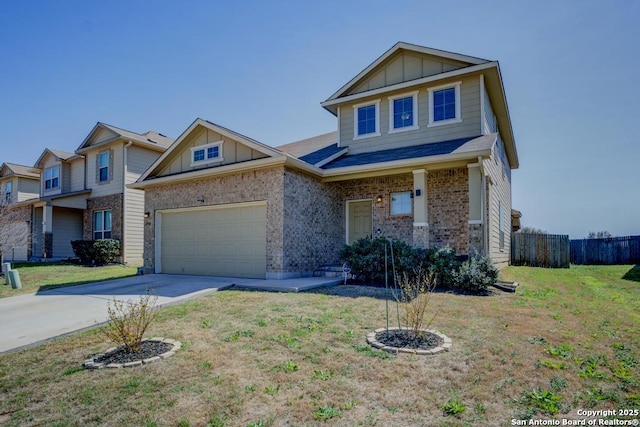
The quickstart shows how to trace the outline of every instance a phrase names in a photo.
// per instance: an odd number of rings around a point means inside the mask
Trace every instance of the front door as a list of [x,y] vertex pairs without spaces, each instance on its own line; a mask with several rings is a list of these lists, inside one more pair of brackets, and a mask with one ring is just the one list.
[[362,238],[369,237],[372,235],[372,202],[369,200],[365,201],[360,201],[348,202],[348,230],[347,243],[350,244]]

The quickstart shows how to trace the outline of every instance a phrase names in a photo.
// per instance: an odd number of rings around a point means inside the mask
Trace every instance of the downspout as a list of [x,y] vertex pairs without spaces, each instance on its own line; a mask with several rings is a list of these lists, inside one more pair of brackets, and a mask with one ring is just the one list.
[[489,256],[488,240],[489,232],[488,228],[487,211],[487,196],[486,177],[484,168],[483,163],[483,158],[480,154],[478,157],[478,162],[480,166],[481,180],[481,184],[482,188],[481,193],[481,219],[482,223],[483,243],[483,256]]
[[123,248],[122,253],[122,263],[125,264],[124,250],[126,247],[125,242],[126,226],[125,228],[126,199],[127,183],[126,181],[128,169],[128,148],[134,143],[130,140],[124,145],[123,156],[123,184],[121,221],[121,231],[122,237],[121,247]]

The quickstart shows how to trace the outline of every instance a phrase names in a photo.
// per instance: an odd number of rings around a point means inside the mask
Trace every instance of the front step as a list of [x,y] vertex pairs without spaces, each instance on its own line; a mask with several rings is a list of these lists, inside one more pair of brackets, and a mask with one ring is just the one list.
[[337,266],[321,266],[313,273],[313,277],[339,278],[343,278],[344,276],[343,270],[343,266],[339,265]]

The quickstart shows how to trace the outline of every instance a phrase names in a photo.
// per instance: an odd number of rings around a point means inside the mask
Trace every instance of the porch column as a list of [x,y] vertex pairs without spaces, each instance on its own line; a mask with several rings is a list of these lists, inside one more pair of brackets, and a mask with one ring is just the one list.
[[468,164],[468,180],[469,202],[468,222],[469,234],[469,252],[484,253],[484,215],[485,209],[483,201],[483,174],[480,161],[479,163]]
[[42,207],[43,211],[42,229],[43,237],[43,258],[50,258],[53,256],[52,249],[53,243],[52,239],[53,235],[53,214],[51,205],[48,204]]
[[414,219],[413,226],[413,246],[419,248],[425,248],[429,247],[429,234],[428,217],[427,194],[427,172],[425,169],[413,170],[413,204],[414,210],[413,215]]

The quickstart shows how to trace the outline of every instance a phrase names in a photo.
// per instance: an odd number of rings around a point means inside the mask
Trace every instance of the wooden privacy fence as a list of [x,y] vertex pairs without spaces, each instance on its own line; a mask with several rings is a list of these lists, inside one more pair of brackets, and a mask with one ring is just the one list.
[[523,233],[512,233],[511,244],[511,261],[512,265],[522,265],[538,267],[557,268],[569,268],[570,264],[570,241],[568,235],[535,234]]
[[640,236],[626,236],[611,238],[591,239],[571,240],[571,263],[576,264],[640,264]]

